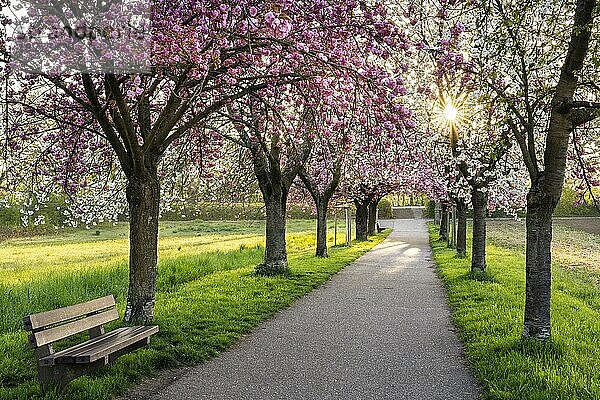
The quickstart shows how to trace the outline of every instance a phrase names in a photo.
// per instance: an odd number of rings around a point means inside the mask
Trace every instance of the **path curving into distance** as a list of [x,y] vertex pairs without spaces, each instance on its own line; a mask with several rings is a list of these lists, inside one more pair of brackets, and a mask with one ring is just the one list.
[[451,321],[445,293],[433,265],[425,220],[404,220],[382,221],[383,226],[394,226],[394,231],[386,240],[335,276],[328,282],[257,328],[230,349],[208,363],[189,369],[184,376],[168,386],[153,392],[148,398],[155,400],[173,399],[250,400],[292,399],[334,399],[471,400],[480,398],[480,392],[466,364],[461,345]]

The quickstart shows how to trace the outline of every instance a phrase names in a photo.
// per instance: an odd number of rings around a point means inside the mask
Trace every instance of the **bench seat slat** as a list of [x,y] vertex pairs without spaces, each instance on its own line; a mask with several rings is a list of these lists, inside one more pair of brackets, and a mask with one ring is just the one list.
[[103,347],[114,343],[124,339],[148,327],[142,326],[136,326],[132,327],[125,327],[114,330],[98,337],[94,338],[75,346],[55,354],[56,363],[69,363],[74,362],[74,358],[94,352]]
[[63,356],[67,356],[80,349],[83,349],[88,346],[92,345],[97,342],[105,339],[111,336],[116,335],[123,330],[128,329],[127,327],[122,327],[109,332],[86,341],[78,344],[72,347],[56,352],[45,357],[39,359],[39,365],[50,366],[55,364],[55,358]]
[[29,331],[35,331],[46,327],[52,325],[90,314],[96,312],[115,306],[115,301],[112,295],[107,296],[82,303],[53,310],[45,312],[30,315],[25,317],[24,320],[25,329]]
[[31,343],[38,347],[48,344],[98,326],[105,323],[118,319],[118,311],[115,309],[109,309],[109,310],[96,314],[48,329],[32,333],[30,336]]
[[118,351],[133,344],[149,338],[152,335],[158,332],[159,328],[158,326],[141,326],[137,327],[133,327],[130,331],[122,332],[118,335],[91,348],[77,355],[75,361],[77,363],[91,363],[95,361]]
[[126,347],[148,338],[159,330],[158,326],[136,326],[120,328],[72,347],[40,359],[40,365],[69,364],[85,364],[90,363],[110,355]]

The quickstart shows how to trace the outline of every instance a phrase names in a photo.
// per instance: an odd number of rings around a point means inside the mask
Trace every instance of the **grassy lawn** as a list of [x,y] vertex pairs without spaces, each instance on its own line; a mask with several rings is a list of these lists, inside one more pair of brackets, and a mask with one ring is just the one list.
[[585,400],[600,399],[600,297],[599,274],[600,236],[576,231],[562,227],[555,227],[552,303],[553,338],[551,343],[522,342],[520,338],[523,316],[525,280],[524,227],[521,222],[500,221],[489,224],[488,273],[475,277],[470,277],[470,259],[456,259],[455,252],[440,241],[435,228],[431,225],[430,233],[435,259],[448,293],[455,323],[459,327],[469,361],[476,376],[484,388],[484,399],[547,400]]
[[[191,221],[161,223],[155,323],[160,326],[160,333],[154,336],[150,346],[122,357],[115,363],[88,377],[83,377],[69,384],[64,397],[71,399],[105,399],[124,392],[130,384],[160,369],[200,363],[218,354],[258,324],[323,282],[378,243],[386,236],[385,232],[369,241],[346,248],[332,248],[328,259],[314,258],[314,221],[289,221],[288,248],[291,273],[288,277],[260,278],[252,274],[254,266],[262,261],[264,224],[254,222],[209,222]],[[128,275],[128,244],[126,223],[115,226],[106,225],[56,236],[9,240],[0,243],[0,352],[0,399],[28,399],[43,398],[38,385],[33,350],[29,348],[21,322],[24,315],[72,304],[109,294],[115,295],[121,316],[124,308]],[[108,330],[118,327],[121,323],[116,322],[108,326]],[[48,399],[61,397],[49,393]],[[74,341],[67,341],[62,347],[70,345]],[[340,242],[344,239],[342,234],[337,237]]]

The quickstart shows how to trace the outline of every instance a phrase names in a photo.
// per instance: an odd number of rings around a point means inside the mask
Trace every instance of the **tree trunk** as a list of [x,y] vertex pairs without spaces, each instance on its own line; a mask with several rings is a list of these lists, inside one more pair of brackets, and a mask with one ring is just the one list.
[[158,220],[159,216],[160,190],[159,180],[155,168],[148,168],[145,176],[130,178],[126,190],[126,195],[129,207],[130,237],[129,278],[129,287],[124,317],[124,321],[138,324],[147,324],[152,321],[154,308],[157,271]]
[[456,203],[457,207],[457,221],[458,225],[457,229],[456,248],[457,254],[460,258],[466,256],[466,252],[467,222],[467,206],[464,201],[459,199]]
[[261,275],[275,275],[287,273],[288,267],[286,245],[286,210],[287,194],[277,191],[269,196],[264,196],[266,211],[266,233],[265,256],[264,264],[257,267],[257,273]]
[[375,235],[376,231],[377,215],[377,211],[378,201],[374,200],[368,203],[368,225],[367,234],[373,236],[371,235]]
[[446,204],[442,202],[441,216],[439,233],[440,237],[440,240],[443,240],[447,242],[449,238],[448,235],[448,221],[449,217],[448,212],[448,208]]
[[487,204],[488,197],[487,192],[482,192],[473,187],[472,197],[473,211],[473,235],[471,271],[474,272],[478,271],[482,272],[486,270],[486,226]]
[[367,239],[368,212],[368,202],[361,203],[355,202],[356,208],[356,241],[366,241]]
[[277,136],[273,136],[270,153],[266,154],[259,144],[246,139],[253,158],[253,165],[265,206],[265,253],[264,262],[256,266],[255,271],[257,275],[270,276],[284,274],[288,272],[288,266],[286,244],[286,216],[287,198],[291,184],[297,175],[301,165],[292,162],[282,170]]
[[301,168],[298,175],[313,198],[317,211],[316,253],[316,257],[327,257],[327,211],[329,203],[339,184],[341,177],[341,166],[342,164],[340,159],[333,160],[334,168],[332,179],[321,193],[319,187],[313,178],[305,168]]
[[527,196],[526,233],[526,294],[523,337],[544,340],[548,339],[551,334],[550,309],[551,289],[551,252],[552,230],[552,213],[555,206],[551,196],[545,194],[539,183],[533,185]]
[[327,246],[327,211],[328,201],[321,197],[316,203],[317,215],[317,221],[316,244],[316,257],[328,257]]
[[596,0],[577,0],[571,37],[559,80],[551,102],[552,107],[544,155],[544,171],[530,171],[532,186],[527,197],[526,230],[527,234],[526,253],[526,302],[522,337],[546,340],[551,337],[550,302],[551,292],[551,262],[552,214],[560,198],[564,181],[567,153],[570,134],[575,124],[572,119],[573,99],[578,81],[576,71],[582,70],[589,47],[596,5]]

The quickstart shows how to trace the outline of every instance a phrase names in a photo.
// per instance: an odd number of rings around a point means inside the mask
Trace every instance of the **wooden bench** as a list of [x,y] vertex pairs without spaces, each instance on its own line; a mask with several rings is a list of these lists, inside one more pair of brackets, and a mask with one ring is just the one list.
[[[148,344],[150,340],[150,336],[158,332],[158,326],[138,326],[124,327],[105,333],[103,324],[119,319],[115,304],[114,296],[110,295],[98,299],[46,312],[31,315],[24,317],[25,330],[30,331],[29,341],[35,349],[36,360],[40,383],[44,391],[52,387],[62,390],[70,381],[91,371],[107,364],[124,354]],[[66,349],[56,352],[52,348],[52,343],[85,331],[89,332],[89,340]]]
[[377,233],[380,233],[386,229],[386,227],[381,227],[378,222],[376,226]]

